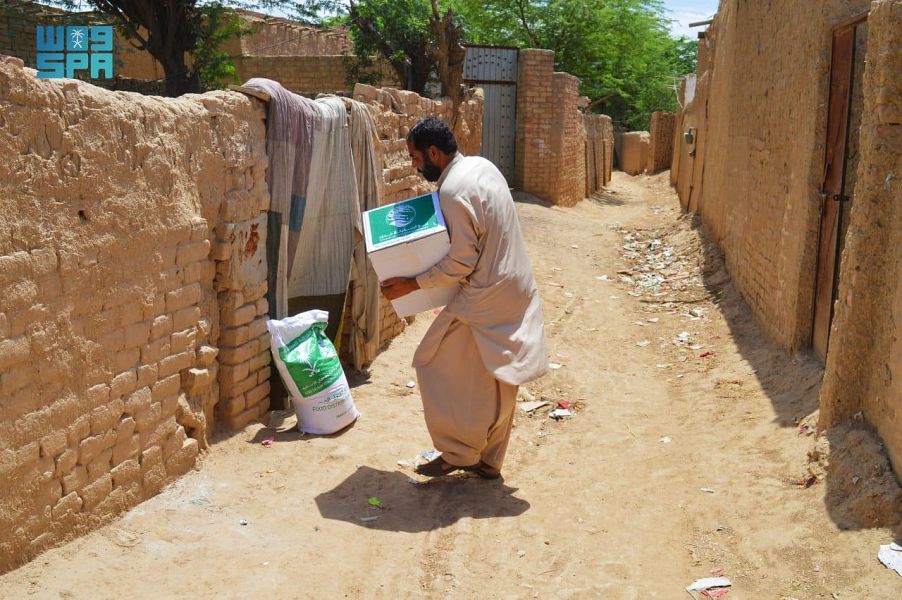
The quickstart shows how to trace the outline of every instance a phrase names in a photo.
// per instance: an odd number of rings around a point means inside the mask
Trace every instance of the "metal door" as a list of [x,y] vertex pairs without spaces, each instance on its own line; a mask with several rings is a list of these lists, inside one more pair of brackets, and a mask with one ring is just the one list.
[[481,155],[494,163],[506,178],[509,184],[513,183],[515,162],[516,114],[517,49],[506,47],[467,46],[464,67],[464,81],[468,84],[483,88],[485,98]]

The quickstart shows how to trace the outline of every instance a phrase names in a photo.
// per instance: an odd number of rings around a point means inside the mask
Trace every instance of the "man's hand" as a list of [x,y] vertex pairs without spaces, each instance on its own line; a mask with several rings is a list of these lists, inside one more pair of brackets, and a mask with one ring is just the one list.
[[382,293],[387,299],[391,301],[406,295],[421,288],[415,278],[395,277],[381,282],[381,289]]

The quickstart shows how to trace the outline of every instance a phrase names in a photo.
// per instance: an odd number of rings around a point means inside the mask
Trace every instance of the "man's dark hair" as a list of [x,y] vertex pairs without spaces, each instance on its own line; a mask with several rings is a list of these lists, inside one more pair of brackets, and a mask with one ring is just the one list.
[[430,146],[435,146],[445,154],[452,155],[456,153],[458,149],[457,141],[452,131],[445,122],[434,116],[426,116],[418,121],[410,130],[406,138],[416,149],[425,154]]

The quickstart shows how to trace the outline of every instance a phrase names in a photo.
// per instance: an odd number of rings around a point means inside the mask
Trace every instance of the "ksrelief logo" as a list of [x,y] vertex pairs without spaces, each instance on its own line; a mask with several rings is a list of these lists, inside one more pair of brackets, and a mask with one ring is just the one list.
[[390,225],[397,228],[403,228],[410,224],[416,218],[416,210],[410,205],[406,204],[394,207],[386,214],[386,222]]

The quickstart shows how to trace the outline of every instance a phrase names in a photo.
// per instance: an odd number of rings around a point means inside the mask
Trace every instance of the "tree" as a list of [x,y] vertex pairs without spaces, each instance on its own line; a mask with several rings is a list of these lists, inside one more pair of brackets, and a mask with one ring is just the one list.
[[673,78],[694,71],[696,45],[688,40],[670,38],[661,0],[453,0],[452,5],[461,17],[467,42],[544,48],[555,51],[555,68],[575,75],[581,79],[581,92],[590,98],[592,110],[611,115],[615,120],[633,128],[647,128],[651,112],[658,110],[673,110],[677,104],[672,88]]
[[[297,18],[322,25],[350,24],[350,31],[359,65],[366,67],[371,65],[371,56],[380,56],[388,62],[398,79],[405,88],[423,95],[427,83],[433,74],[440,78],[443,94],[459,98],[459,86],[462,81],[463,59],[466,51],[460,44],[462,32],[453,11],[446,6],[443,15],[438,0],[303,0],[297,3]],[[359,69],[355,74],[359,79],[366,80],[366,74]]]

